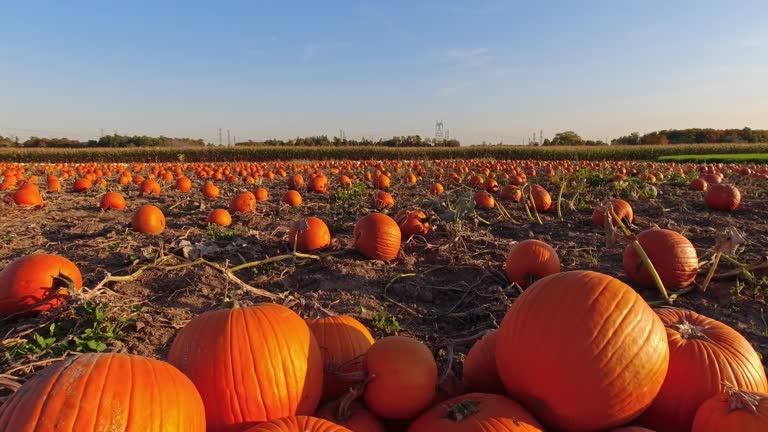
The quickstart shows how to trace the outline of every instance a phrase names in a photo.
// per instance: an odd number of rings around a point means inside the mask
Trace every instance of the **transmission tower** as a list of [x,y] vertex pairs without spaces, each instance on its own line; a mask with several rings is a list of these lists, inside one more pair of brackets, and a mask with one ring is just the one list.
[[435,127],[435,138],[434,136],[435,141],[442,141],[445,139],[444,126],[443,122],[441,121],[437,121]]

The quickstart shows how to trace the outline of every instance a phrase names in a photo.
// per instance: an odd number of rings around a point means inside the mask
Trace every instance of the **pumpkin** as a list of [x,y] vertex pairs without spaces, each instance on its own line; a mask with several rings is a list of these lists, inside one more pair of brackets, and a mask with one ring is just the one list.
[[425,213],[419,210],[412,211],[406,210],[401,210],[396,214],[394,218],[400,229],[403,239],[408,239],[414,235],[421,236],[425,236],[432,230],[428,219]]
[[207,223],[211,224],[215,224],[223,227],[227,227],[231,225],[232,219],[230,213],[225,209],[213,209],[209,214],[206,220]]
[[0,431],[42,431],[76,432],[129,431],[155,432],[176,431],[206,432],[203,403],[199,394],[192,382],[174,367],[165,362],[135,355],[112,353],[97,354],[91,353],[69,358],[54,364],[37,373],[28,381],[0,407]]
[[537,212],[546,212],[550,210],[552,206],[552,201],[551,197],[549,193],[546,189],[539,185],[533,185],[530,190],[533,200],[533,205]]
[[522,197],[522,192],[517,186],[509,184],[500,189],[499,200],[504,201],[519,202]]
[[375,342],[368,351],[366,357],[366,368],[369,380],[365,386],[364,399],[369,409],[377,416],[390,419],[409,419],[416,415],[431,404],[435,396],[435,388],[437,384],[437,367],[434,357],[427,346],[415,339],[402,336],[389,336]]
[[312,177],[309,182],[307,186],[310,191],[318,193],[326,193],[328,185],[328,180],[326,176],[322,174],[320,174]]
[[302,198],[300,193],[298,191],[291,189],[284,193],[282,198],[282,202],[283,202],[294,208],[300,206],[302,202]]
[[111,209],[121,211],[126,208],[126,202],[124,198],[120,193],[116,192],[109,192],[102,196],[98,207],[105,211]]
[[160,234],[164,231],[166,224],[166,220],[164,215],[160,209],[156,206],[147,204],[138,209],[134,214],[131,220],[131,225],[133,230],[145,234],[156,235]]
[[385,175],[381,174],[377,176],[376,176],[373,181],[373,185],[375,189],[386,190],[389,188],[391,181],[389,177]]
[[237,213],[251,213],[255,211],[256,205],[256,199],[253,193],[245,191],[238,194],[231,199],[229,208],[230,212]]
[[689,184],[689,190],[700,191],[706,191],[708,188],[708,184],[704,179],[698,178],[697,179],[693,179]]
[[[626,225],[631,225],[634,220],[634,215],[633,210],[630,204],[624,200],[618,198],[609,200],[614,211],[619,218]],[[605,208],[602,206],[598,206],[594,209],[592,219],[594,224],[600,226],[604,226],[606,214]]]
[[309,416],[288,416],[247,429],[243,432],[351,432],[350,430],[342,426],[333,423],[327,420]]
[[16,205],[34,208],[40,208],[44,207],[44,201],[40,193],[38,186],[32,183],[26,183],[13,193],[12,198]]
[[508,253],[506,259],[505,270],[509,280],[524,289],[540,278],[556,273],[560,272],[561,267],[559,258],[555,250],[548,244],[539,240],[529,239],[514,244]]
[[401,241],[401,233],[398,225],[393,219],[386,215],[381,213],[371,213],[358,220],[353,229],[354,248],[360,253],[370,259],[389,261],[396,257],[400,249]]
[[84,192],[91,188],[93,186],[92,181],[86,178],[78,178],[73,184],[73,189],[71,189],[75,192]]
[[6,316],[31,312],[46,311],[58,307],[71,292],[77,292],[82,288],[83,282],[81,272],[73,262],[61,256],[46,254],[33,254],[17,258],[5,266],[0,272],[0,316]]
[[474,392],[503,394],[505,390],[498,373],[496,362],[496,352],[497,330],[494,329],[488,332],[472,346],[465,359],[463,367],[463,384],[468,391]]
[[47,179],[47,192],[58,193],[62,191],[62,186],[60,181],[57,177],[53,176],[48,176]]
[[442,184],[438,183],[434,183],[430,188],[430,193],[434,195],[438,195],[443,193],[444,192],[444,188]]
[[540,432],[544,430],[534,416],[517,402],[501,395],[478,393],[470,393],[437,404],[419,416],[408,428],[408,432]]
[[331,241],[331,236],[328,228],[324,221],[316,217],[306,217],[294,222],[289,230],[288,237],[289,247],[293,250],[294,246],[298,252],[309,252],[323,249],[329,246]]
[[656,397],[665,378],[669,361],[669,350],[663,323],[638,293],[622,282],[610,276],[590,271],[570,271],[550,275],[533,284],[516,299],[507,312],[498,331],[496,347],[496,361],[499,375],[509,395],[527,408],[541,421],[552,429],[579,430],[602,430],[626,424],[642,413]]
[[220,192],[218,187],[211,181],[207,181],[209,182],[206,182],[202,190],[204,196],[207,198],[213,199],[218,197]]
[[483,186],[484,190],[489,193],[495,193],[499,191],[499,185],[498,183],[495,179],[487,178],[483,184]]
[[256,201],[267,201],[269,198],[269,194],[267,189],[263,188],[258,188],[253,192],[256,199]]
[[704,173],[700,178],[706,182],[711,185],[714,184],[718,184],[722,182],[722,178],[720,175],[712,173]]
[[[676,232],[664,229],[651,229],[641,232],[637,237],[638,241],[648,256],[666,289],[672,291],[683,288],[691,284],[697,276],[698,270],[698,259],[696,250],[688,239]],[[643,287],[650,288],[656,287],[648,270],[642,262],[634,247],[630,244],[624,251],[623,260],[623,268],[630,280]]]
[[323,418],[348,429],[353,432],[387,432],[382,422],[361,403],[355,402],[347,403],[348,397],[346,397],[340,401],[333,401],[321,407],[316,414],[318,418]]
[[352,180],[346,175],[340,175],[338,179],[338,182],[340,186],[344,187],[351,186],[352,184]]
[[484,209],[491,209],[495,207],[495,201],[492,195],[485,191],[478,191],[473,195],[473,199],[477,207]]
[[725,392],[714,396],[707,400],[698,408],[691,431],[696,432],[721,432],[725,431],[756,432],[768,431],[768,394],[749,392],[741,390],[730,389]]
[[737,188],[731,185],[721,184],[713,184],[705,191],[704,200],[707,207],[713,210],[717,210],[730,211],[735,209],[739,206],[741,199],[741,194]]
[[372,204],[372,207],[376,209],[388,209],[394,207],[395,202],[391,194],[382,190],[380,190],[375,193]]
[[140,195],[146,195],[150,196],[152,195],[156,196],[160,196],[161,191],[161,187],[159,183],[153,179],[147,179],[142,181],[139,187]]
[[169,362],[177,367],[194,382],[203,399],[209,431],[239,431],[250,425],[292,415],[309,415],[316,409],[322,393],[323,367],[321,355],[316,341],[304,320],[288,308],[277,304],[265,303],[256,306],[208,311],[192,319],[177,335],[168,354]]
[[301,188],[304,184],[304,179],[302,175],[300,174],[295,174],[295,175],[290,178],[292,179],[289,179],[288,185],[290,189],[297,190]]
[[681,309],[668,308],[656,310],[666,328],[670,352],[669,369],[660,392],[652,404],[641,418],[640,423],[659,432],[690,430],[697,410],[704,401],[726,390],[725,383],[744,390],[756,392],[768,392],[765,372],[759,357],[748,341],[736,331],[722,323],[691,311]]
[[190,179],[185,177],[179,177],[176,181],[175,185],[176,189],[180,191],[181,192],[186,192],[184,193],[191,191],[192,185],[192,183]]

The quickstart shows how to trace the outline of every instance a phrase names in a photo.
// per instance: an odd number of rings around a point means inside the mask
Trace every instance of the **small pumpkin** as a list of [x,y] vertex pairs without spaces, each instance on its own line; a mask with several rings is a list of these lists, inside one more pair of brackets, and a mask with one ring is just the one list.
[[389,188],[391,181],[390,179],[387,175],[381,174],[375,177],[373,181],[373,185],[375,189],[386,190]]
[[[637,237],[638,241],[648,256],[666,289],[673,291],[686,287],[694,281],[698,272],[698,259],[696,250],[688,239],[676,232],[664,229],[652,229],[641,232]],[[629,279],[643,287],[654,288],[655,284],[650,274],[633,246],[629,245],[625,249],[623,257],[623,268]]]
[[731,388],[706,400],[697,410],[691,432],[721,432],[725,431],[756,432],[768,431],[768,394],[751,392]]
[[[634,220],[634,215],[632,207],[629,203],[622,199],[615,198],[609,200],[613,210],[622,222],[626,225],[631,225]],[[605,206],[598,206],[594,208],[592,219],[594,224],[600,226],[604,226],[606,215]]]
[[282,198],[282,202],[290,206],[295,208],[300,206],[302,202],[302,195],[297,191],[292,189],[285,192]]
[[[437,367],[434,357],[427,346],[415,339],[402,336],[389,336],[375,342],[366,355],[366,368],[369,378],[364,393],[364,399],[369,409],[377,416],[390,419],[409,419],[416,415],[431,404],[435,396],[435,388],[437,384]],[[395,395],[407,395],[407,397],[392,397]]]
[[552,201],[551,196],[546,189],[539,185],[533,185],[530,190],[531,195],[533,199],[533,206],[535,207],[536,211],[541,213],[546,212],[550,210],[552,206]]
[[425,236],[432,230],[428,219],[425,213],[419,210],[409,211],[411,210],[401,210],[395,215],[394,219],[397,223],[400,229],[403,239],[408,239],[414,235],[421,236]]
[[203,194],[206,198],[213,199],[217,198],[218,197],[220,192],[218,187],[211,181],[207,181],[209,182],[206,182],[202,189]]
[[289,179],[288,185],[290,189],[297,190],[303,187],[304,183],[304,179],[302,175],[297,173]]
[[470,393],[437,404],[419,416],[408,428],[408,432],[524,432],[544,432],[543,428],[532,414],[517,402],[504,396],[494,394]]
[[146,234],[155,235],[161,234],[165,230],[166,224],[166,220],[162,211],[156,206],[147,204],[137,210],[132,217],[131,222],[132,229],[137,232]]
[[495,200],[493,196],[489,193],[485,191],[478,191],[473,195],[473,199],[477,207],[484,209],[491,209],[495,207]]
[[500,190],[499,199],[502,201],[520,202],[522,198],[522,192],[517,186],[509,184],[511,185],[506,185]]
[[229,208],[230,212],[235,213],[250,213],[255,212],[256,206],[256,198],[252,192],[245,191],[238,194],[231,199]]
[[225,209],[213,209],[207,217],[206,222],[210,224],[215,224],[223,227],[227,227],[231,225],[232,219],[230,213]]
[[119,211],[125,210],[126,206],[126,202],[124,198],[120,193],[116,192],[109,192],[102,196],[98,207],[105,211],[111,209]]
[[185,192],[190,192],[192,187],[192,182],[189,178],[185,177],[179,177],[176,181],[175,185],[176,189],[182,192],[187,193]]
[[263,423],[251,428],[244,430],[244,432],[353,432],[348,429],[333,423],[327,420],[309,416],[287,416],[269,422]]
[[494,179],[490,178],[487,178],[483,184],[483,186],[484,190],[489,193],[495,193],[499,191],[499,186],[498,182]]
[[158,182],[153,179],[147,179],[142,181],[139,187],[140,194],[149,196],[153,195],[156,196],[160,196],[161,192],[161,186]]
[[390,217],[382,213],[371,213],[358,220],[353,229],[354,248],[360,253],[370,259],[389,261],[396,257],[399,252],[401,243],[401,233],[398,224]]
[[444,192],[444,188],[442,184],[440,183],[434,183],[430,188],[430,193],[434,195],[438,195],[443,193]]
[[317,193],[326,193],[328,185],[328,180],[326,176],[322,174],[319,174],[312,177],[309,182],[307,186],[308,190]]
[[514,244],[508,253],[506,259],[505,270],[509,280],[524,289],[537,280],[549,275],[560,272],[561,266],[559,258],[555,250],[548,244],[539,240],[533,239],[528,239]]
[[197,390],[190,380],[170,364],[157,360],[140,356],[116,353],[95,354],[91,353],[72,357],[56,363],[37,373],[28,381],[0,407],[0,431],[40,431],[79,432],[125,431],[160,432],[173,431],[206,432],[206,427],[203,403]]
[[331,241],[330,231],[324,221],[316,217],[306,217],[294,222],[291,227],[288,234],[288,239],[289,247],[293,250],[294,246],[298,252],[309,252],[323,249],[329,246]]
[[741,195],[739,190],[735,186],[726,184],[711,184],[707,189],[704,195],[704,200],[707,207],[713,210],[729,211],[734,210],[738,207],[741,201]]
[[77,292],[82,288],[83,282],[81,272],[73,262],[62,256],[47,254],[32,254],[17,258],[5,266],[0,272],[0,316],[5,316],[51,310],[59,307],[70,292]]
[[503,394],[505,390],[499,376],[496,364],[496,352],[497,330],[495,329],[488,332],[472,346],[465,359],[463,367],[463,384],[467,390],[473,392]]
[[693,179],[689,184],[689,190],[700,191],[706,191],[708,188],[708,184],[704,179],[698,178],[697,179]]
[[376,209],[388,209],[393,208],[395,204],[394,199],[390,193],[380,190],[375,193],[373,198],[372,207]]
[[48,176],[47,179],[47,192],[54,193],[58,193],[62,192],[62,186],[60,181],[57,177],[53,176]]
[[80,178],[74,181],[72,190],[75,192],[84,192],[88,190],[93,187],[93,184],[91,180],[87,178]]
[[13,202],[17,205],[32,208],[40,208],[44,207],[45,203],[40,193],[38,186],[32,183],[26,183],[14,192],[12,196]]
[[267,201],[269,198],[269,194],[267,189],[265,188],[258,188],[253,192],[257,202],[260,201]]

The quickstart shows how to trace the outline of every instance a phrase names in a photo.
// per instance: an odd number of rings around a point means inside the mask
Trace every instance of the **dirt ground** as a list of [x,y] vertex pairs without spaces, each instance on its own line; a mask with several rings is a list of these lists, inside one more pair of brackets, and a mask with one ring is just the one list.
[[[477,211],[482,220],[467,220],[460,229],[428,211],[436,231],[424,238],[414,238],[404,244],[400,256],[390,263],[370,261],[350,250],[354,222],[369,211],[370,190],[364,197],[338,201],[332,195],[303,192],[304,204],[295,210],[279,202],[286,187],[285,178],[264,183],[270,192],[270,201],[258,203],[256,214],[234,216],[233,238],[222,238],[206,228],[205,218],[211,208],[228,207],[229,198],[247,185],[220,183],[221,197],[212,201],[202,197],[198,179],[191,193],[183,194],[166,185],[160,197],[139,197],[135,184],[122,189],[130,205],[126,212],[102,212],[96,207],[103,189],[80,193],[47,194],[43,210],[26,210],[0,202],[0,267],[20,256],[38,252],[61,254],[78,264],[87,288],[95,288],[108,275],[128,275],[163,256],[176,255],[165,262],[172,264],[190,262],[182,256],[203,250],[205,259],[228,267],[291,253],[285,237],[291,222],[302,216],[318,216],[327,222],[334,238],[331,250],[319,253],[320,259],[287,259],[239,271],[236,276],[251,286],[284,295],[282,301],[308,319],[327,312],[353,315],[369,327],[376,337],[396,333],[415,336],[432,347],[444,371],[452,352],[452,367],[459,376],[463,357],[475,339],[485,331],[496,327],[520,290],[508,283],[503,269],[506,252],[514,242],[530,238],[544,240],[556,248],[564,270],[592,269],[626,280],[621,264],[626,241],[606,249],[604,228],[592,225],[592,210],[585,205],[576,210],[564,208],[564,220],[558,220],[555,209],[542,215],[543,224],[530,223],[521,204],[505,204],[513,220],[503,219],[497,210]],[[83,304],[108,303],[103,321],[115,324],[113,335],[100,336],[107,349],[164,358],[178,329],[196,315],[223,306],[235,298],[243,305],[271,300],[240,290],[239,286],[216,269],[200,265],[168,271],[149,268],[133,280],[107,283],[98,294],[84,290],[86,298],[72,298],[62,309],[34,317],[0,321],[5,353],[0,357],[1,386],[12,387],[55,359],[68,354],[74,344],[60,344],[58,349],[18,350],[20,340],[35,341],[35,334],[56,339],[53,344],[84,332],[94,318],[81,310]],[[700,194],[681,185],[657,184],[657,199],[630,200],[636,215],[634,233],[656,226],[681,232],[695,244],[701,262],[709,261],[717,233],[730,226],[740,229],[748,241],[737,256],[743,264],[761,260],[768,252],[768,191],[764,184],[745,178],[732,180],[742,191],[742,207],[730,213],[708,211]],[[725,322],[745,336],[765,358],[768,354],[768,324],[765,314],[768,284],[715,278],[706,294],[695,290],[674,303]],[[146,202],[161,206],[167,217],[167,230],[160,236],[146,236],[130,231],[131,212]],[[431,181],[424,179],[417,188],[407,188],[395,179],[392,189],[397,209],[421,207]],[[606,188],[592,188],[585,198],[591,206],[611,193]],[[50,324],[67,322],[70,328],[66,331],[50,330]],[[649,301],[660,299],[657,292],[640,291]],[[710,265],[702,265],[697,283],[701,283]],[[540,180],[556,198],[557,187]],[[735,268],[724,261],[718,274]]]

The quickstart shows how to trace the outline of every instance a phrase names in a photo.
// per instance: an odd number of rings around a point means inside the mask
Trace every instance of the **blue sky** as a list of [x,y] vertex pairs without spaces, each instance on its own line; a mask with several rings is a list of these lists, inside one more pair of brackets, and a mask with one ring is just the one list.
[[539,129],[548,137],[561,130],[574,130],[587,138],[604,139],[635,131],[693,127],[737,127],[768,128],[768,8],[760,1],[590,1],[549,2],[416,0],[366,1],[255,1],[201,2],[140,1],[120,2],[48,1],[0,1],[0,135],[66,136],[83,139],[110,133],[200,137],[218,143],[218,128],[229,129],[239,140],[344,133],[349,137],[385,137],[409,134],[433,135],[435,120],[443,120],[452,135],[467,143],[492,142],[519,143]]

